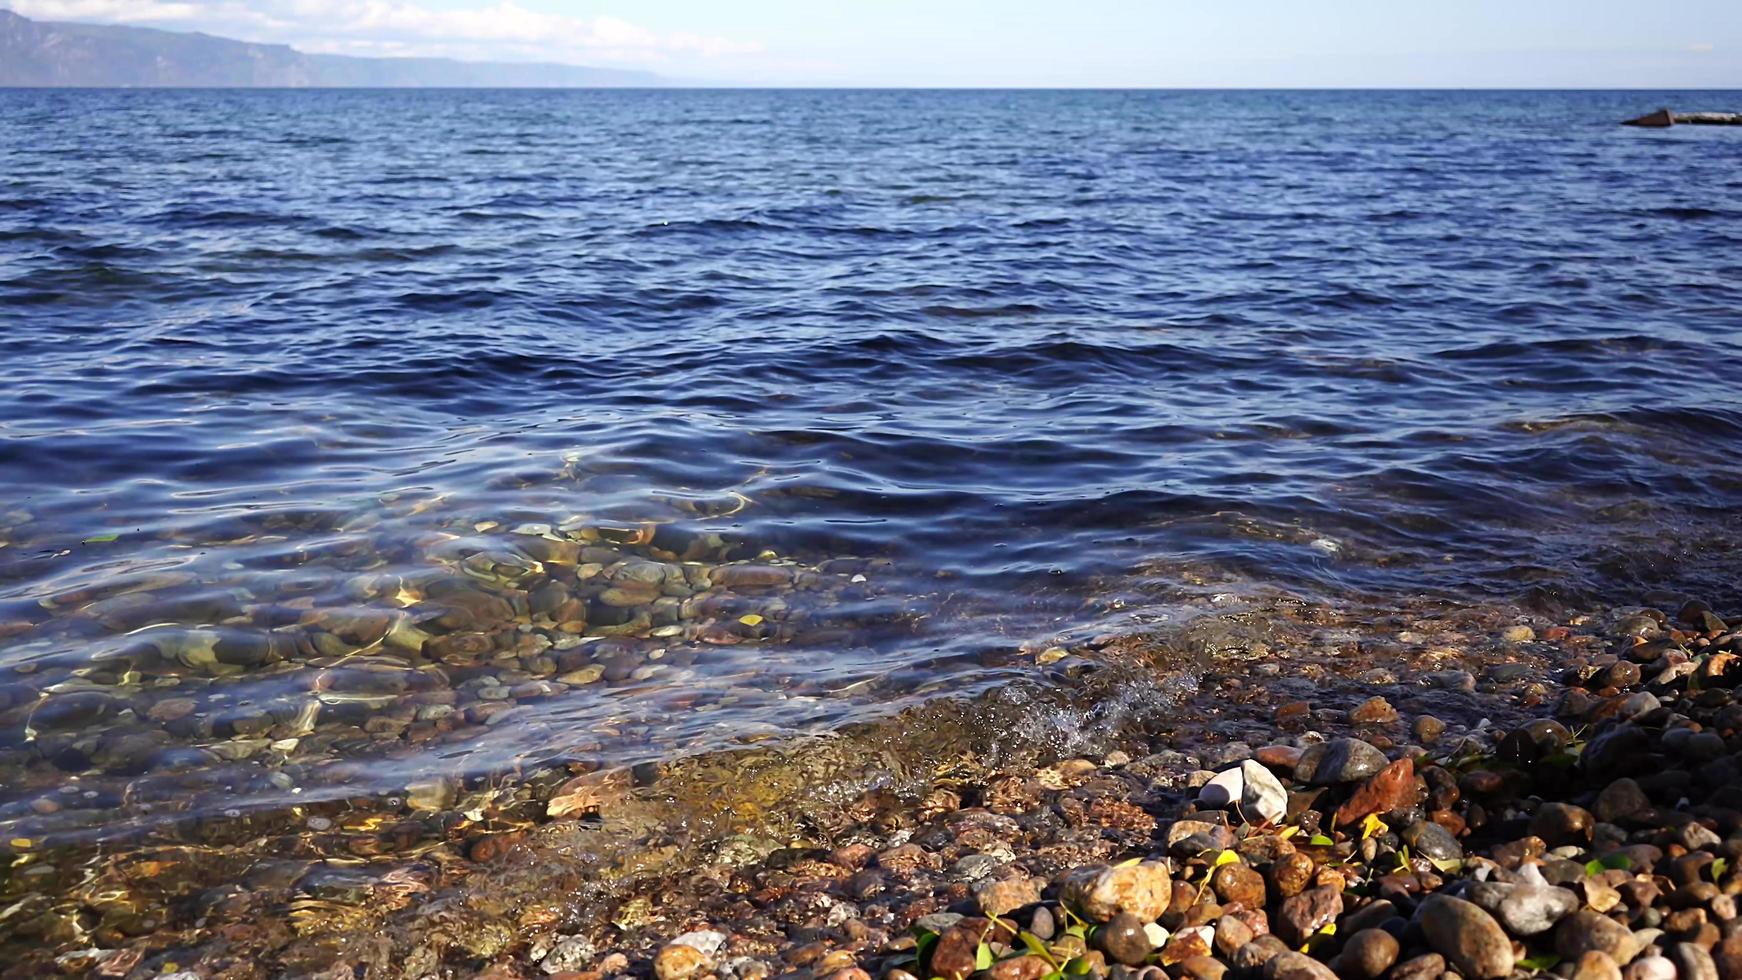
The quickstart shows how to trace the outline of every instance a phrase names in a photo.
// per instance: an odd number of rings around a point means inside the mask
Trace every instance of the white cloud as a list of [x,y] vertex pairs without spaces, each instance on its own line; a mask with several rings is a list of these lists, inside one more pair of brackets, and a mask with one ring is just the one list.
[[1695,43],[1688,46],[1689,51],[1695,53],[1712,53],[1715,49],[1715,45],[1710,43]]
[[486,5],[459,9],[436,9],[398,0],[122,0],[8,0],[15,13],[38,19],[129,23],[203,30],[254,41],[289,43],[309,51],[549,60],[656,63],[757,54],[761,45],[685,32],[660,33],[614,17],[576,17],[533,10],[511,0],[494,0]]

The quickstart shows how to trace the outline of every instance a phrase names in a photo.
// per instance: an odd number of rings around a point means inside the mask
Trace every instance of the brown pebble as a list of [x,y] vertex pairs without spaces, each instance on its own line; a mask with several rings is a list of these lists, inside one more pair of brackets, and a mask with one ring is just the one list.
[[987,973],[989,980],[1039,980],[1054,971],[1052,965],[1037,956],[1025,955],[1003,960],[995,963]]
[[658,980],[688,980],[710,972],[713,967],[712,959],[701,951],[688,945],[670,944],[661,949],[654,959],[654,972]]
[[1446,971],[1446,961],[1439,953],[1427,953],[1402,962],[1395,966],[1389,976],[1388,980],[1438,980]]
[[1341,915],[1344,905],[1341,893],[1334,888],[1321,886],[1300,893],[1283,901],[1271,926],[1277,936],[1290,947],[1298,947],[1304,944],[1323,927],[1333,922]]
[[1432,715],[1421,715],[1416,718],[1413,725],[1413,732],[1416,739],[1424,745],[1430,745],[1438,741],[1445,731],[1446,726],[1444,722]]
[[1335,814],[1334,825],[1340,827],[1352,825],[1370,815],[1386,813],[1406,808],[1412,803],[1415,795],[1415,777],[1413,761],[1406,758],[1390,763],[1361,785],[1352,796],[1339,807]]
[[1621,970],[1613,958],[1606,953],[1599,950],[1591,950],[1581,955],[1574,964],[1572,980],[1622,980]]
[[1220,961],[1210,956],[1195,956],[1185,959],[1176,965],[1177,975],[1184,980],[1222,980],[1229,968]]
[[1250,908],[1263,908],[1266,903],[1266,889],[1263,875],[1246,864],[1235,862],[1217,868],[1212,877],[1212,886],[1217,896],[1224,904],[1237,903]]
[[1303,752],[1301,748],[1285,745],[1273,745],[1260,748],[1254,753],[1254,759],[1269,768],[1285,775],[1291,775]]
[[933,947],[930,962],[930,975],[945,980],[963,980],[975,972],[978,948],[982,940],[980,931],[959,924],[944,932]]
[[1338,958],[1341,969],[1336,971],[1347,980],[1374,980],[1395,965],[1400,952],[1399,942],[1389,933],[1379,928],[1368,928],[1355,933],[1349,937]]
[[1398,714],[1394,707],[1383,697],[1375,696],[1362,703],[1351,711],[1349,716],[1351,721],[1357,724],[1383,725],[1392,723],[1398,720]]

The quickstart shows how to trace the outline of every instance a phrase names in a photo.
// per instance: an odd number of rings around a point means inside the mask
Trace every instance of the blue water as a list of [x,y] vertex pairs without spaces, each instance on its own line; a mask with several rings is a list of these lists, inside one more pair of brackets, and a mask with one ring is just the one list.
[[[1233,594],[1255,603],[1285,596],[1383,609],[1391,601],[1602,603],[1732,588],[1742,479],[1742,130],[1624,130],[1616,121],[1656,108],[1738,109],[1742,93],[940,92],[7,92],[0,94],[0,709],[0,820],[74,833],[125,819],[150,827],[164,811],[117,813],[122,787],[167,773],[228,806],[355,791],[395,792],[441,765],[474,774],[570,750],[617,762],[847,721],[927,694],[994,683],[1013,668],[1002,652]],[[423,744],[348,714],[319,757],[378,761],[324,770],[285,748],[232,760],[214,748],[257,731],[236,718],[269,708],[272,741],[301,731],[284,713],[354,655],[473,692],[545,675],[528,659],[456,665],[432,654],[309,649],[311,609],[418,609],[357,585],[371,576],[424,574],[479,552],[524,554],[511,530],[568,523],[718,536],[725,558],[823,563],[853,555],[864,579],[806,612],[808,626],[765,642],[690,648],[669,672],[626,673],[662,641],[621,638],[610,677],[523,703],[518,725],[473,725]],[[218,635],[257,654],[222,672],[140,651],[143,637]],[[27,803],[72,775],[116,794],[45,818]],[[192,699],[192,721],[152,717],[169,698]],[[527,582],[467,585],[524,604]],[[55,699],[96,690],[78,711]]]

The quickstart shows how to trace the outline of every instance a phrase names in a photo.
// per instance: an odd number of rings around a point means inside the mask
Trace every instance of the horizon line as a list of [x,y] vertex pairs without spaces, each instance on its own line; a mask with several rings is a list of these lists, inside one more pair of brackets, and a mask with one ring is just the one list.
[[527,91],[531,92],[620,91],[667,92],[671,91],[948,92],[1430,92],[1681,92],[1742,93],[1742,86],[1717,88],[1697,85],[1607,86],[1418,85],[1414,86],[1360,85],[1292,86],[1190,85],[1118,86],[1084,85],[944,85],[802,84],[696,83],[678,82],[652,85],[508,85],[498,86],[388,85],[384,86],[158,85],[0,85],[0,91],[348,91],[352,92],[429,91]]

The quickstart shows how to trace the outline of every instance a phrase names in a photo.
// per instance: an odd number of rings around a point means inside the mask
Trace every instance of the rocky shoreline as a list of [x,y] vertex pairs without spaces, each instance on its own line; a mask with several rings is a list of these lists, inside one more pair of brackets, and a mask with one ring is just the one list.
[[[1011,754],[1006,736],[1030,715],[1071,708],[1001,693],[978,729],[960,726],[965,705],[945,702],[802,752],[578,778],[558,792],[543,826],[439,846],[415,863],[368,875],[361,856],[276,872],[238,856],[236,883],[160,895],[163,918],[180,924],[132,938],[98,931],[89,947],[19,956],[1,975],[424,977],[655,977],[659,980],[1070,980],[1081,975],[1126,980],[1430,980],[1555,974],[1565,980],[1731,980],[1742,977],[1742,874],[1742,710],[1732,693],[1742,674],[1742,634],[1699,602],[1592,617],[1458,609],[1351,625],[1302,609],[1292,631],[1233,628],[1192,638],[1201,661],[1177,672],[1182,693],[1171,703],[1145,699],[1087,753]],[[1035,651],[1061,681],[1078,676],[1077,704],[1113,697],[1172,665],[1141,636]],[[837,772],[879,755],[905,773],[843,794]],[[931,754],[898,758],[891,732],[930,731]]]
[[1073,977],[1301,980],[1482,980],[1551,974],[1570,980],[1733,980],[1741,975],[1742,754],[1736,752],[1742,713],[1732,689],[1742,677],[1742,635],[1698,602],[1671,615],[1647,609],[1605,624],[1510,629],[1510,639],[1570,651],[1542,717],[1508,729],[1478,728],[1448,745],[1431,716],[1408,723],[1414,744],[1386,738],[1406,724],[1379,698],[1346,715],[1367,737],[1305,734],[1254,749],[1234,748],[1214,773],[1175,753],[1070,760],[1027,775],[995,774],[977,786],[932,792],[899,830],[875,818],[843,830],[833,848],[783,848],[750,867],[717,872],[712,899],[665,913],[665,942],[617,924],[592,934],[550,935],[482,970],[493,977],[552,975],[576,980],[651,973],[661,980],[765,977],[908,980],[1042,980]]

